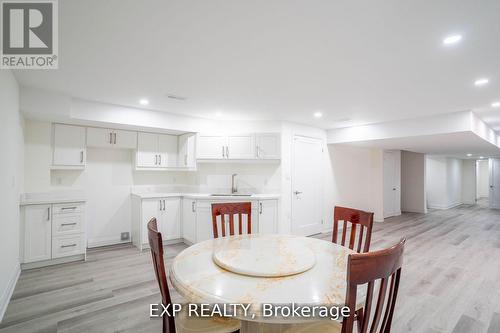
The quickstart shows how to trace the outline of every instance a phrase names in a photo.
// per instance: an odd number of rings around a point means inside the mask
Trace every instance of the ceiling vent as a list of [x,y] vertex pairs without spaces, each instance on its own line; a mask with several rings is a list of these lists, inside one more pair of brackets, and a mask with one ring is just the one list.
[[171,94],[166,94],[167,98],[179,101],[184,101],[188,98],[186,97],[185,97],[177,95]]

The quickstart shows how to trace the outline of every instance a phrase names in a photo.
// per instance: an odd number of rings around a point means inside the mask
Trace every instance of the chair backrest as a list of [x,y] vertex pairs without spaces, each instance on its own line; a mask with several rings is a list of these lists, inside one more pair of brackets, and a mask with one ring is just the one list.
[[[162,235],[158,231],[156,218],[152,218],[147,224],[148,234],[148,238],[152,256],[153,264],[160,291],[161,292],[162,302],[165,306],[171,304],[171,299],[167,283],[167,279],[163,257],[163,248]],[[163,315],[163,333],[176,333],[174,317]]]
[[[404,247],[406,239],[403,238],[399,243],[387,249],[367,253],[353,254],[349,255],[348,260],[346,304],[351,310],[349,317],[344,319],[342,327],[342,333],[349,333],[353,332],[357,292],[358,286],[367,284],[365,305],[362,310],[357,312],[358,330],[359,333],[364,333],[368,332],[373,333],[378,332],[389,333],[390,331],[399,286],[403,256]],[[379,281],[378,292],[374,300],[374,284]],[[372,305],[375,305],[373,313],[372,310]]]
[[[349,248],[358,252],[368,252],[370,247],[373,222],[373,213],[355,209],[336,206],[334,209],[334,219],[332,241],[333,242],[346,247],[346,241],[349,241],[348,246]],[[338,241],[339,223],[342,219],[343,225],[341,232],[341,238],[340,242]],[[350,226],[350,235],[348,235],[348,223]],[[359,228],[359,234],[357,231]]]
[[234,216],[238,214],[238,225],[239,235],[243,234],[243,230],[242,215],[247,215],[247,234],[251,234],[251,202],[241,202],[237,203],[222,203],[212,204],[212,223],[214,239],[219,237],[219,229],[217,223],[217,217],[220,216],[220,225],[221,236],[225,237],[226,235],[225,215],[229,215],[229,235],[235,235],[235,229]]

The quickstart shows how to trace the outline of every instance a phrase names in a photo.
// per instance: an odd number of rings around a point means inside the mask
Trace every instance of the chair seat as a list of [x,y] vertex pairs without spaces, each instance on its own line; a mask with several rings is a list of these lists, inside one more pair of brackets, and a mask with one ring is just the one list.
[[240,321],[235,319],[223,317],[200,317],[188,316],[186,311],[182,311],[175,316],[175,321],[176,329],[177,333],[229,333],[234,332],[240,329],[241,325]]
[[296,324],[292,325],[289,329],[286,330],[282,333],[337,333],[341,332],[342,328],[342,324],[336,321],[328,320],[323,320],[321,321],[317,321],[310,323],[300,324]]

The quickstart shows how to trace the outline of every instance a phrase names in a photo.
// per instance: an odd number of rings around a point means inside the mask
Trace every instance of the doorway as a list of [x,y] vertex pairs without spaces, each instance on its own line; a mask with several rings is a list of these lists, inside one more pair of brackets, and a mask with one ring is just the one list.
[[384,218],[401,215],[401,151],[384,151],[383,158],[383,196]]
[[297,235],[308,236],[322,232],[322,210],[323,184],[322,177],[323,173],[322,152],[323,145],[322,140],[318,139],[299,136],[293,136],[292,159],[292,234]]
[[493,209],[500,209],[500,159],[495,159],[491,158],[489,161],[489,207]]
[[489,192],[490,180],[489,161],[486,159],[476,160],[476,201],[478,205],[485,206],[489,206]]

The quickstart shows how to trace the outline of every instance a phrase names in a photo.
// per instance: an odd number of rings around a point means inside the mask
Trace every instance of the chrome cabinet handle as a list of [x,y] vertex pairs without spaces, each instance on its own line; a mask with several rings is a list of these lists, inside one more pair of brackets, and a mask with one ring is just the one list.
[[162,164],[161,159],[161,155],[157,155],[159,156],[159,165],[161,165]]
[[227,145],[226,148],[226,158],[229,158],[229,150]]
[[159,202],[160,206],[159,210],[162,211],[163,209],[163,205],[162,204],[163,200],[160,200]]
[[62,207],[61,210],[73,210],[77,208],[76,206],[71,206],[73,207]]
[[295,191],[294,194],[297,195],[302,193],[304,192],[299,191]]
[[192,201],[192,212],[196,212],[195,207],[195,201]]
[[74,244],[65,245],[61,245],[61,248],[74,247],[78,245],[74,243]]
[[185,154],[184,157],[184,163],[186,167],[188,163],[187,162],[187,154]]
[[259,203],[259,214],[262,214],[263,210],[263,208],[262,203]]
[[257,144],[256,149],[256,154],[257,158],[261,157],[259,155],[259,147]]
[[47,210],[47,221],[50,221],[50,207],[48,207]]
[[222,147],[222,155],[223,159],[225,156],[225,150],[223,145]]
[[113,133],[114,139],[114,144],[116,144],[116,133]]
[[155,155],[155,165],[159,164],[158,163],[158,155]]
[[66,226],[75,225],[78,223],[74,222],[72,223],[62,223],[61,226]]
[[84,164],[83,163],[84,157],[84,152],[83,149],[80,153],[80,163]]
[[166,203],[164,199],[163,201],[163,209],[165,212],[166,208]]

